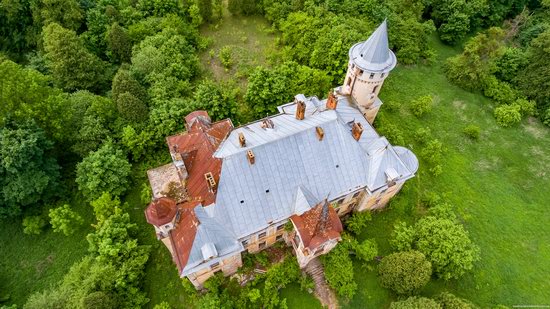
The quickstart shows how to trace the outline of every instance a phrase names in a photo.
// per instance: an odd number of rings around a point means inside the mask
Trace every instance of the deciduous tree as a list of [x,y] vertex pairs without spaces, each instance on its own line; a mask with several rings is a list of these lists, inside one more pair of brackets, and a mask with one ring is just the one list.
[[399,294],[411,294],[420,289],[429,282],[432,272],[431,263],[425,258],[424,254],[417,251],[406,251],[391,254],[383,258],[378,268],[379,278],[382,286],[392,290]]

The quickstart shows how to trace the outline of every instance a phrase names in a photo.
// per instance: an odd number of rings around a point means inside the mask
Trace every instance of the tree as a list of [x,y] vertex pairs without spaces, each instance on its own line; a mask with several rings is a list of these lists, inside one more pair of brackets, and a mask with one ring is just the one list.
[[392,309],[442,309],[441,305],[435,301],[429,298],[412,296],[402,301],[392,302],[389,308]]
[[357,257],[361,260],[365,262],[369,262],[373,260],[378,254],[378,247],[376,241],[373,239],[367,239],[355,246],[354,250]]
[[463,226],[446,218],[428,216],[419,220],[413,227],[409,227],[405,224],[398,225],[394,231],[392,244],[397,248],[408,250],[412,249],[423,253],[432,265],[433,271],[437,276],[446,280],[459,278],[467,271],[471,270],[475,261],[479,260],[479,248],[473,244]]
[[117,197],[126,191],[128,184],[128,178],[131,168],[124,153],[120,150],[115,148],[112,142],[106,142],[103,146],[96,151],[91,153],[81,162],[77,164],[76,173],[77,174],[76,181],[80,190],[88,200],[93,200],[99,198],[105,191]]
[[207,22],[211,22],[213,19],[213,11],[212,0],[197,0],[198,4],[199,10],[203,20]]
[[95,217],[98,222],[102,222],[104,221],[119,210],[123,208],[127,208],[127,204],[124,204],[121,208],[121,202],[119,197],[113,197],[109,192],[104,192],[99,198],[95,200],[90,203],[94,211]]
[[78,89],[101,90],[105,79],[105,64],[96,56],[88,51],[77,36],[75,32],[64,28],[56,23],[51,23],[43,29],[43,35],[45,55],[48,67],[56,83],[66,90],[72,91]]
[[350,231],[356,235],[357,235],[362,232],[362,231],[367,225],[370,220],[371,222],[372,216],[371,218],[371,213],[367,211],[362,211],[364,212],[356,212],[351,215],[345,222],[346,228]]
[[72,210],[68,204],[66,204],[60,207],[54,208],[49,210],[50,223],[52,226],[54,232],[61,232],[67,236],[72,235],[76,229],[76,227],[82,224],[83,220],[81,216],[77,213]]
[[431,262],[427,261],[424,255],[417,251],[406,251],[391,254],[383,258],[378,268],[379,278],[382,286],[392,290],[399,294],[409,295],[419,290],[429,282],[432,272]]
[[442,292],[435,297],[435,300],[439,302],[441,304],[442,308],[443,309],[477,309],[478,307],[469,301],[458,297],[450,293],[446,292]]
[[147,92],[145,88],[134,78],[129,70],[125,66],[121,66],[115,75],[112,82],[112,97],[115,102],[117,102],[119,96],[124,93],[128,92],[138,99],[145,102],[147,98]]
[[59,167],[56,160],[50,153],[54,145],[46,138],[44,131],[37,127],[33,121],[26,121],[17,123],[9,121],[0,130],[0,217],[16,216],[20,214],[22,209],[46,200],[57,193],[59,176]]
[[24,228],[23,231],[26,234],[30,235],[34,234],[35,235],[39,235],[42,231],[42,230],[46,225],[47,223],[42,216],[27,216],[23,218],[22,224]]
[[433,99],[431,95],[426,95],[428,96],[422,96],[416,99],[411,102],[411,109],[414,115],[419,118],[423,115],[430,112],[432,109],[433,103]]
[[[56,23],[66,28],[77,31],[81,24],[81,20],[83,19],[84,15],[77,0],[40,0],[35,10],[35,19],[39,13],[42,21],[43,25],[48,25],[52,23]],[[38,23],[38,20],[34,21]]]
[[349,299],[353,298],[357,289],[357,285],[353,276],[353,265],[350,258],[348,244],[344,241],[340,243],[328,253],[320,257],[320,258],[325,270],[325,277],[328,283],[336,292],[340,296]]
[[504,51],[503,44],[504,31],[502,29],[493,27],[484,32],[480,33],[466,43],[463,53],[448,59],[445,65],[445,72],[447,77],[450,81],[467,90],[483,89],[489,77],[496,69],[496,62],[500,57]]
[[238,89],[229,85],[220,85],[209,80],[205,80],[200,84],[199,84],[195,92],[193,108],[198,110],[200,109],[208,111],[211,118],[216,121],[228,118],[234,118],[237,114],[237,95]]
[[111,26],[107,34],[107,42],[111,57],[118,63],[126,62],[130,61],[132,45],[128,36],[125,29],[115,22]]
[[126,92],[119,95],[117,101],[117,107],[118,111],[122,117],[129,121],[138,123],[142,122],[147,119],[148,114],[148,110],[146,104],[142,101],[130,93]]

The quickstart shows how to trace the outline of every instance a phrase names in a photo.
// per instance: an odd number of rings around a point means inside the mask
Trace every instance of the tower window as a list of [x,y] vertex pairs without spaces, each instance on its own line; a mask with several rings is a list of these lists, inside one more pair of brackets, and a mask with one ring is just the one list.
[[386,73],[381,73],[381,76],[379,77],[384,78],[385,74]]
[[376,73],[371,73],[369,77],[369,79],[373,79],[375,74]]
[[347,81],[347,86],[350,86],[351,84],[351,79],[350,77]]
[[373,89],[372,91],[373,95],[377,90],[379,86],[380,85],[376,85]]
[[358,75],[360,76],[365,72],[363,70],[359,70]]

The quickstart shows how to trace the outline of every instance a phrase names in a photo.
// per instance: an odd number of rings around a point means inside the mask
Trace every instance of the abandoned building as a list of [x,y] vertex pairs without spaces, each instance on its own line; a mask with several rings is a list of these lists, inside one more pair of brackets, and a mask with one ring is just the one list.
[[[206,111],[196,111],[185,117],[186,132],[166,138],[173,163],[147,171],[153,194],[153,200],[145,211],[147,221],[154,226],[157,236],[171,252],[181,277],[187,277],[198,288],[216,272],[221,271],[226,275],[233,274],[242,265],[241,252],[257,252],[282,240],[294,248],[299,265],[303,267],[315,257],[328,252],[338,243],[343,227],[339,218],[353,211],[381,209],[417,171],[418,161],[414,154],[406,148],[392,145],[373,128],[372,124],[382,103],[377,96],[382,84],[396,64],[396,57],[388,46],[387,27],[384,21],[366,41],[355,44],[349,51],[349,64],[343,86],[333,89],[325,100],[298,94],[293,102],[278,107],[278,114],[235,128],[230,119],[212,122]],[[293,227],[292,231],[284,227],[289,221]]]

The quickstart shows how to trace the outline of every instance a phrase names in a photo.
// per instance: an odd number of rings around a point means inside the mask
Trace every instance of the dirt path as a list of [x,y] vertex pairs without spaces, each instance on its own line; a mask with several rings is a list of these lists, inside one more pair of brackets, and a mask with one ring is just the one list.
[[311,276],[315,283],[315,296],[319,299],[323,306],[333,309],[339,308],[338,302],[335,294],[331,288],[328,285],[325,279],[324,273],[324,269],[321,263],[318,258],[315,258],[309,262],[305,268],[305,272]]

